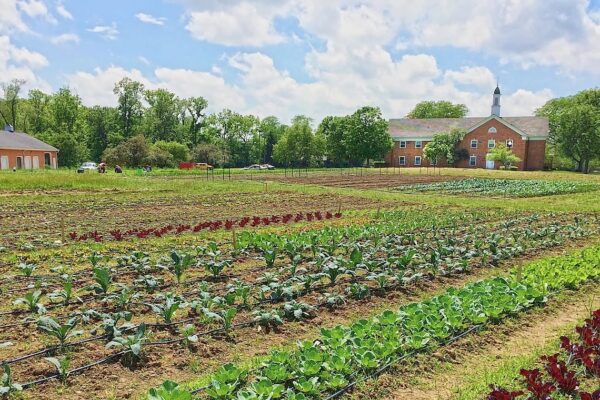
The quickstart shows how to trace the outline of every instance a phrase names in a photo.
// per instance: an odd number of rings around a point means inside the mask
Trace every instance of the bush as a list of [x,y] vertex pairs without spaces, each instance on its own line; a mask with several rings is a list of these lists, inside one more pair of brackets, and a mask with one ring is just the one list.
[[144,164],[148,164],[155,167],[164,168],[168,168],[176,166],[173,155],[170,152],[158,147],[154,145],[149,148],[148,153],[144,160]]
[[181,162],[189,161],[190,157],[189,150],[187,146],[178,142],[157,141],[154,146],[159,149],[168,152],[172,157],[172,164],[175,165],[179,164]]

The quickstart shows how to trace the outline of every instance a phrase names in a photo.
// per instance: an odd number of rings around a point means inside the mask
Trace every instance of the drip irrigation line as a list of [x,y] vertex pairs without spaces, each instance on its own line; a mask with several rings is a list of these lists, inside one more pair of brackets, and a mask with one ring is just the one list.
[[[325,398],[323,400],[332,400],[339,397],[358,384],[370,379],[378,376],[393,365],[397,364],[409,357],[411,357],[419,353],[419,350],[414,350],[394,360],[389,361],[375,371],[360,378],[354,380],[343,388],[342,388]],[[471,327],[446,341],[440,343],[440,346],[445,346],[454,342],[485,325],[483,324],[479,324]]]
[[[106,363],[117,357],[119,357],[129,352],[128,350],[113,354],[89,364],[84,365],[68,371],[67,376],[74,375],[80,373],[93,367],[99,365]],[[21,385],[23,389],[25,389],[56,379],[60,378],[60,374],[57,373],[52,375],[32,381],[27,382]]]

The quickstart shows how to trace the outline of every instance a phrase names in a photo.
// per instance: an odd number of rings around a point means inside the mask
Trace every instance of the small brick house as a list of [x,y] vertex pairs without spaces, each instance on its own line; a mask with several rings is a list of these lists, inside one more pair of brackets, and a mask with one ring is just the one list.
[[21,132],[15,132],[9,127],[4,130],[0,130],[0,170],[21,169],[38,169],[49,168],[56,169],[58,165],[57,158],[59,150],[51,146],[36,138]]
[[[520,170],[540,170],[544,169],[545,153],[545,146],[549,131],[548,119],[541,117],[500,117],[500,91],[498,86],[494,92],[492,107],[492,114],[488,117],[446,118],[422,119],[390,119],[389,128],[394,144],[393,149],[386,155],[385,159],[387,166],[406,167],[431,166],[430,162],[423,157],[423,149],[428,142],[432,140],[435,134],[449,132],[455,128],[463,129],[467,132],[458,147],[467,150],[468,158],[459,161],[456,166],[462,168],[480,168],[497,169],[501,166],[496,162],[486,160],[486,154],[499,143],[512,145],[512,152],[522,160],[515,166]],[[441,162],[437,165],[445,166],[445,162]]]

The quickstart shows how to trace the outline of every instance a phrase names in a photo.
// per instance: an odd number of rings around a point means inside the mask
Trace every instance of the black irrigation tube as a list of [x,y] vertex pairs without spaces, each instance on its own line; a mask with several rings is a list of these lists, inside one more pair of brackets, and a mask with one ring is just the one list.
[[[106,363],[115,358],[124,355],[129,351],[122,351],[117,353],[113,354],[89,364],[81,366],[69,371],[67,375],[72,375],[77,374],[84,371],[92,368],[92,367]],[[52,375],[32,381],[27,382],[21,385],[23,389],[25,389],[56,379],[60,378],[60,374],[57,373]]]
[[0,365],[7,364],[13,364],[33,358],[37,356],[52,352],[61,348],[74,347],[87,343],[95,341],[100,340],[107,337],[109,335],[98,335],[100,336],[95,336],[78,341],[64,344],[63,346],[57,345],[49,347],[21,356],[12,359],[4,360],[0,360]]

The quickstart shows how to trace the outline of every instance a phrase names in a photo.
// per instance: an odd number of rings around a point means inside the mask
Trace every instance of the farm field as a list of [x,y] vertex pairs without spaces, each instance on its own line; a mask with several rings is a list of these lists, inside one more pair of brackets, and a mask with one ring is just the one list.
[[[465,348],[487,349],[497,331],[516,336],[538,320],[569,309],[570,318],[558,318],[551,331],[559,336],[582,324],[595,308],[600,277],[600,214],[598,177],[559,173],[520,173],[442,169],[432,176],[413,170],[400,174],[373,170],[360,176],[318,170],[293,179],[280,172],[246,178],[241,173],[232,180],[204,180],[204,175],[158,173],[154,176],[71,176],[62,171],[33,174],[0,174],[0,223],[0,364],[5,365],[1,390],[23,399],[200,399],[437,398],[418,377],[426,366],[431,377],[447,376],[464,365],[460,390],[445,390],[444,399],[484,398],[491,391],[471,383],[487,368],[484,349],[478,357],[461,356]],[[578,367],[583,390],[593,392],[600,380]],[[518,375],[489,382],[510,390],[520,390]],[[442,366],[431,357],[450,357],[459,352],[452,366]],[[523,368],[535,368],[535,357],[521,353]],[[523,335],[523,346],[536,342],[535,335]],[[510,362],[510,351],[501,356]]]

